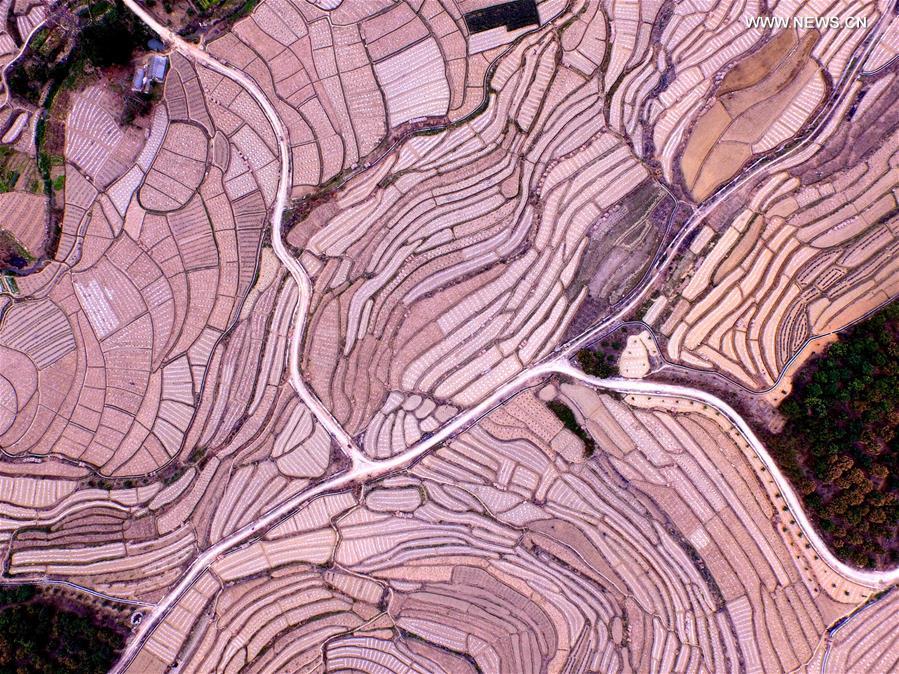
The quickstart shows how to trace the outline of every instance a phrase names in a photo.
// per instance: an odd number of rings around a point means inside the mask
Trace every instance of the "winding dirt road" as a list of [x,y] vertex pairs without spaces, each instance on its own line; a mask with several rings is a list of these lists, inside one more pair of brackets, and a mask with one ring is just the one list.
[[294,313],[294,327],[289,350],[289,367],[291,382],[298,395],[325,427],[354,465],[364,466],[370,463],[354,441],[315,394],[307,387],[301,376],[299,365],[302,339],[312,291],[309,275],[298,260],[289,253],[285,246],[282,234],[283,216],[292,182],[288,134],[274,106],[253,80],[242,72],[221,62],[198,46],[189,43],[161,24],[146,10],[134,0],[122,0],[128,8],[166,43],[189,59],[221,74],[237,83],[247,91],[261,108],[275,133],[280,155],[280,177],[271,217],[273,251],[297,283],[299,298]]

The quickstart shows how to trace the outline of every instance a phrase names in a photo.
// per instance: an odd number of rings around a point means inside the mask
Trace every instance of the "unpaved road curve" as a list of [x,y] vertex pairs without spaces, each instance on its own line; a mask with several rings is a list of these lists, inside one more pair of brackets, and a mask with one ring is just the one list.
[[67,587],[89,595],[94,597],[116,603],[139,607],[152,607],[153,603],[136,600],[123,598],[107,594],[67,580],[40,578],[32,578],[24,577],[13,580],[5,579],[0,583],[0,589],[10,587],[17,587],[30,584],[41,585],[57,585]]
[[853,568],[838,560],[828,548],[810,522],[792,486],[782,473],[772,457],[744,419],[730,406],[719,398],[705,391],[688,387],[641,380],[611,379],[599,379],[589,376],[567,363],[557,363],[557,372],[594,387],[626,394],[637,394],[688,399],[703,403],[719,411],[734,424],[750,445],[775,481],[790,510],[816,554],[840,575],[859,584],[878,589],[899,582],[899,567],[890,570],[876,571]]

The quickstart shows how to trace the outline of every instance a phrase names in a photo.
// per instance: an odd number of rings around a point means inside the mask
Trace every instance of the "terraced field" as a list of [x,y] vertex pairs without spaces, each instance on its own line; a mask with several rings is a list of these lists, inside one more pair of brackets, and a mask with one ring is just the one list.
[[897,206],[895,187],[899,179],[896,153],[899,125],[895,105],[899,84],[895,73],[886,72],[873,84],[858,82],[844,102],[845,123],[835,127],[826,141],[812,145],[782,165],[778,171],[718,204],[688,253],[689,265],[677,284],[671,284],[676,295],[660,294],[652,322],[667,338],[667,356],[699,368],[717,370],[754,389],[771,388],[789,366],[796,365],[811,352],[804,347],[850,324],[895,298],[895,240]]
[[[262,0],[250,15],[193,43],[168,28],[163,8],[125,0],[119,8],[163,41],[152,55],[138,52],[116,79],[107,68],[67,90],[58,189],[42,195],[11,192],[0,213],[16,220],[12,236],[36,248],[58,214],[58,241],[28,273],[0,276],[0,582],[12,586],[63,587],[127,609],[130,631],[112,672],[187,672],[890,672],[899,667],[895,589],[899,569],[853,567],[828,548],[791,484],[740,410],[766,408],[773,419],[799,365],[837,333],[894,297],[899,119],[899,19],[885,2],[791,5],[615,2]],[[838,25],[772,30],[748,26],[747,16],[800,17],[811,12],[839,17]],[[147,114],[125,125],[125,96],[141,101]],[[845,30],[847,16],[868,19],[859,30]],[[134,72],[137,92],[117,83]],[[32,16],[16,3],[9,17]]]

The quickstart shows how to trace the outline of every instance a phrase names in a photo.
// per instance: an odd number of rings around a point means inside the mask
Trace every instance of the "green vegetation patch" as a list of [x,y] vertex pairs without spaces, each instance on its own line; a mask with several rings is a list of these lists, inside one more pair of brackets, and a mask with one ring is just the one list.
[[92,612],[88,608],[68,599],[52,599],[46,596],[34,585],[0,586],[0,672],[10,672],[60,674],[66,673],[91,674],[109,671],[125,642],[125,631],[110,618]]
[[0,271],[6,271],[21,270],[26,267],[34,261],[34,256],[19,243],[12,234],[1,228],[0,229]]
[[859,566],[893,565],[899,560],[899,433],[899,304],[894,304],[855,327],[800,373],[793,392],[779,407],[787,421],[784,430],[772,439],[772,451],[803,496],[806,508],[812,513],[829,544],[842,559]]
[[37,119],[35,136],[36,158],[37,169],[42,183],[44,187],[43,191],[48,195],[52,195],[52,183],[50,177],[51,159],[49,154],[45,151],[47,133],[46,112]]
[[20,175],[18,171],[7,169],[0,169],[0,192],[8,192],[14,189]]
[[[37,176],[33,163],[33,159],[29,155],[14,150],[8,146],[0,146],[0,192],[9,192],[17,189],[21,189]],[[0,222],[0,228],[4,224]]]
[[611,355],[585,348],[577,352],[576,357],[578,363],[581,369],[588,375],[600,378],[607,378],[616,374],[616,368],[609,362],[615,359]]
[[568,429],[584,442],[587,456],[592,456],[596,448],[595,442],[586,430],[578,423],[577,418],[573,410],[565,404],[556,400],[546,403],[549,408],[563,424]]

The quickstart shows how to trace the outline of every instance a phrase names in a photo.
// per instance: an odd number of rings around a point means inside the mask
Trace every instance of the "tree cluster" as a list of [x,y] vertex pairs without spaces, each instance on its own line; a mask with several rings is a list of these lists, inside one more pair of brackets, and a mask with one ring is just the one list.
[[600,378],[607,378],[616,374],[616,368],[609,361],[613,360],[612,356],[587,348],[577,351],[576,358],[579,366],[588,375]]
[[62,85],[71,86],[87,68],[100,69],[129,64],[136,50],[141,49],[152,34],[119,0],[113,3],[88,0],[84,5],[74,7],[54,18],[32,40],[21,57],[12,66],[7,74],[8,85],[11,92],[37,106],[48,84],[52,90]]
[[578,422],[575,413],[570,407],[559,401],[554,400],[547,403],[549,408],[563,424],[568,429],[581,439],[585,446],[585,453],[587,457],[592,456],[596,448],[595,442],[592,437]]
[[899,557],[899,484],[897,480],[899,441],[899,304],[893,304],[851,330],[799,375],[794,391],[781,405],[780,410],[787,419],[784,430],[770,442],[775,455],[804,498],[805,504],[838,556],[853,564],[870,567],[894,563]]
[[67,601],[64,605],[45,596],[36,587],[24,585],[0,587],[0,672],[20,674],[59,674],[68,673],[89,674],[109,671],[124,643],[124,631],[109,620],[90,613],[87,608]]

